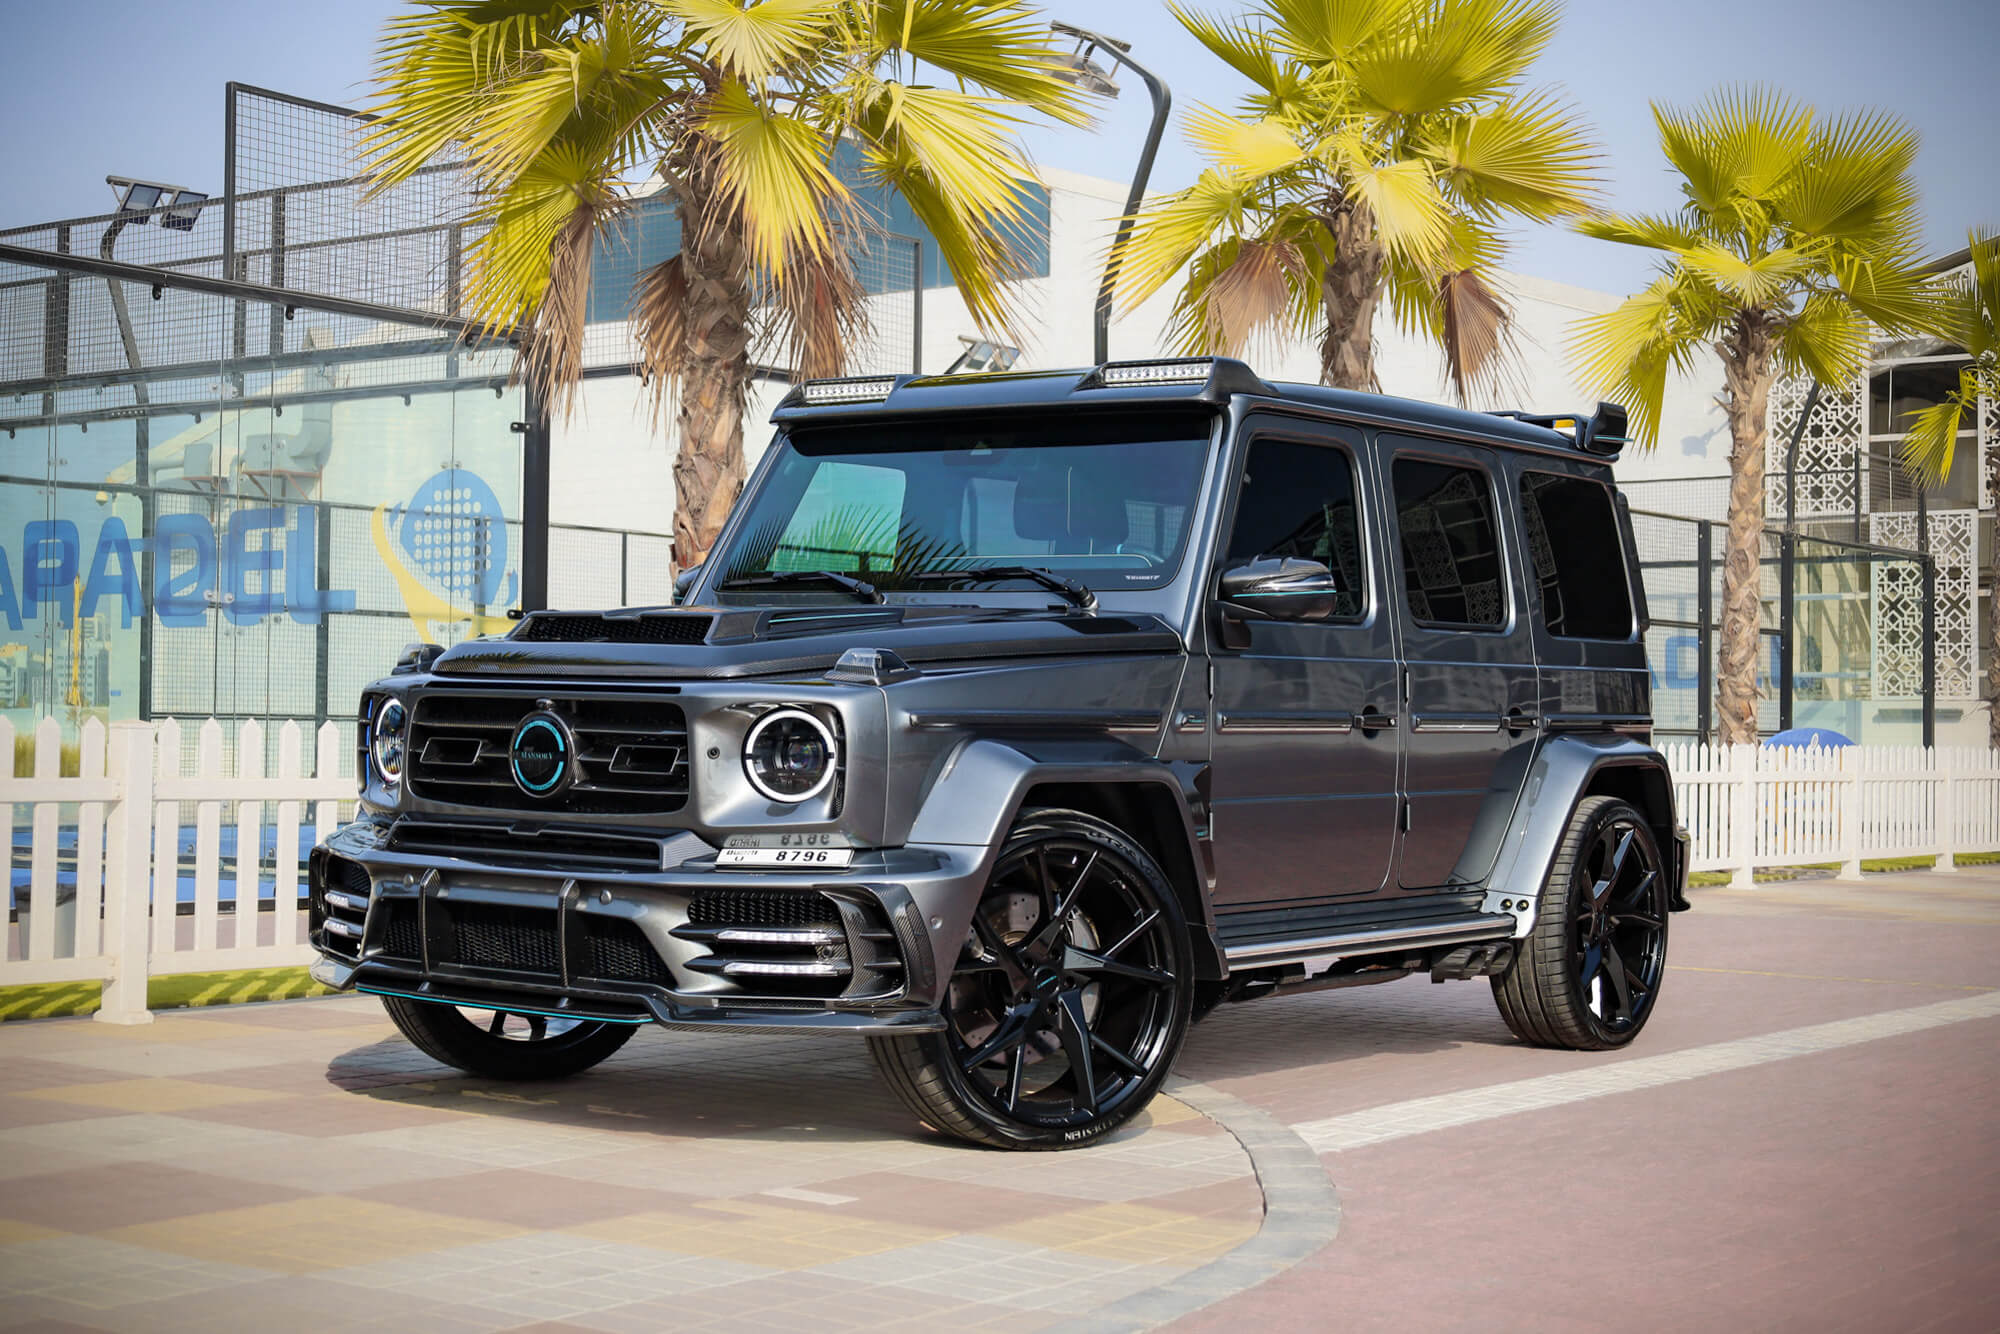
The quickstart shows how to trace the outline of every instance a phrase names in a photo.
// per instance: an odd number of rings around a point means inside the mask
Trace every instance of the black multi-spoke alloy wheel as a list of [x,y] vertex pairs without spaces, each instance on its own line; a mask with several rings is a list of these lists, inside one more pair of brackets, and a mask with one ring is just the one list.
[[1171,885],[1147,852],[1113,826],[1077,811],[1043,809],[1024,812],[1000,852],[945,996],[946,1032],[871,1039],[871,1051],[891,1085],[918,1116],[943,1131],[983,1144],[1023,1150],[1077,1147],[1107,1135],[1143,1109],[1164,1079],[1189,1024],[1192,990],[1188,929]]
[[1669,885],[1653,830],[1637,809],[1613,797],[1588,797],[1578,804],[1542,891],[1535,924],[1507,973],[1493,979],[1494,994],[1503,1018],[1518,1037],[1538,1045],[1579,1050],[1602,1050],[1626,1045],[1641,1031],[1656,1003],[1666,964]]
[[633,1025],[532,1015],[384,996],[382,1001],[390,1017],[406,1038],[432,1058],[471,1074],[494,1079],[525,1081],[564,1078],[592,1067],[616,1052],[633,1035]]

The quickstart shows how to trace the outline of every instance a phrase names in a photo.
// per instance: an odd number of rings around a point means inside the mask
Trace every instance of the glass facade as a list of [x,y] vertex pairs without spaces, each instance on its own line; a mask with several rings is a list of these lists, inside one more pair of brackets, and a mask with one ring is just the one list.
[[[53,715],[72,733],[84,720],[168,717],[350,722],[359,692],[413,639],[445,643],[505,629],[521,594],[521,388],[509,383],[512,348],[464,341],[421,324],[107,277],[66,267],[56,258],[0,265],[0,708],[21,733]],[[551,542],[555,553],[586,554],[559,581],[565,600],[603,605],[671,596],[665,538],[571,529]]]

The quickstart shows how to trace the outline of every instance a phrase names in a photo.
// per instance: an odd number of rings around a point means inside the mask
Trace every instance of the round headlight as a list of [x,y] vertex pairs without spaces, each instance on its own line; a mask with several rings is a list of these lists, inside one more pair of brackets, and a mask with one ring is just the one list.
[[389,697],[378,707],[371,735],[370,752],[377,773],[385,784],[392,787],[399,783],[403,771],[407,744],[408,714],[403,702]]
[[761,794],[778,802],[797,803],[819,794],[832,782],[838,763],[838,745],[831,731],[814,715],[798,708],[782,708],[766,713],[751,729],[744,746],[744,768],[751,785]]

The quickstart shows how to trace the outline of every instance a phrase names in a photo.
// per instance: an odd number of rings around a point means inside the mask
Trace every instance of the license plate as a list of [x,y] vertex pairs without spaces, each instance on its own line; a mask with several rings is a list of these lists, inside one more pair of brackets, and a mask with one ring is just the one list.
[[790,868],[844,868],[851,864],[853,848],[724,847],[718,854],[717,865],[723,867]]

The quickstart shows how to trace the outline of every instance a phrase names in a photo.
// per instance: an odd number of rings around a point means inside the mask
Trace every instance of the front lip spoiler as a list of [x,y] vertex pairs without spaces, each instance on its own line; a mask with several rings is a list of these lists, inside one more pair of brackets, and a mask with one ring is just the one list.
[[829,1033],[934,1032],[946,1028],[938,1010],[922,1008],[872,1011],[792,1010],[768,1008],[751,1003],[692,1006],[672,1001],[653,989],[613,992],[567,990],[492,978],[468,979],[429,977],[368,960],[355,964],[323,955],[309,969],[314,979],[339,989],[424,1001],[561,1018],[632,1024],[652,1023],[694,1029],[753,1029],[772,1032]]

